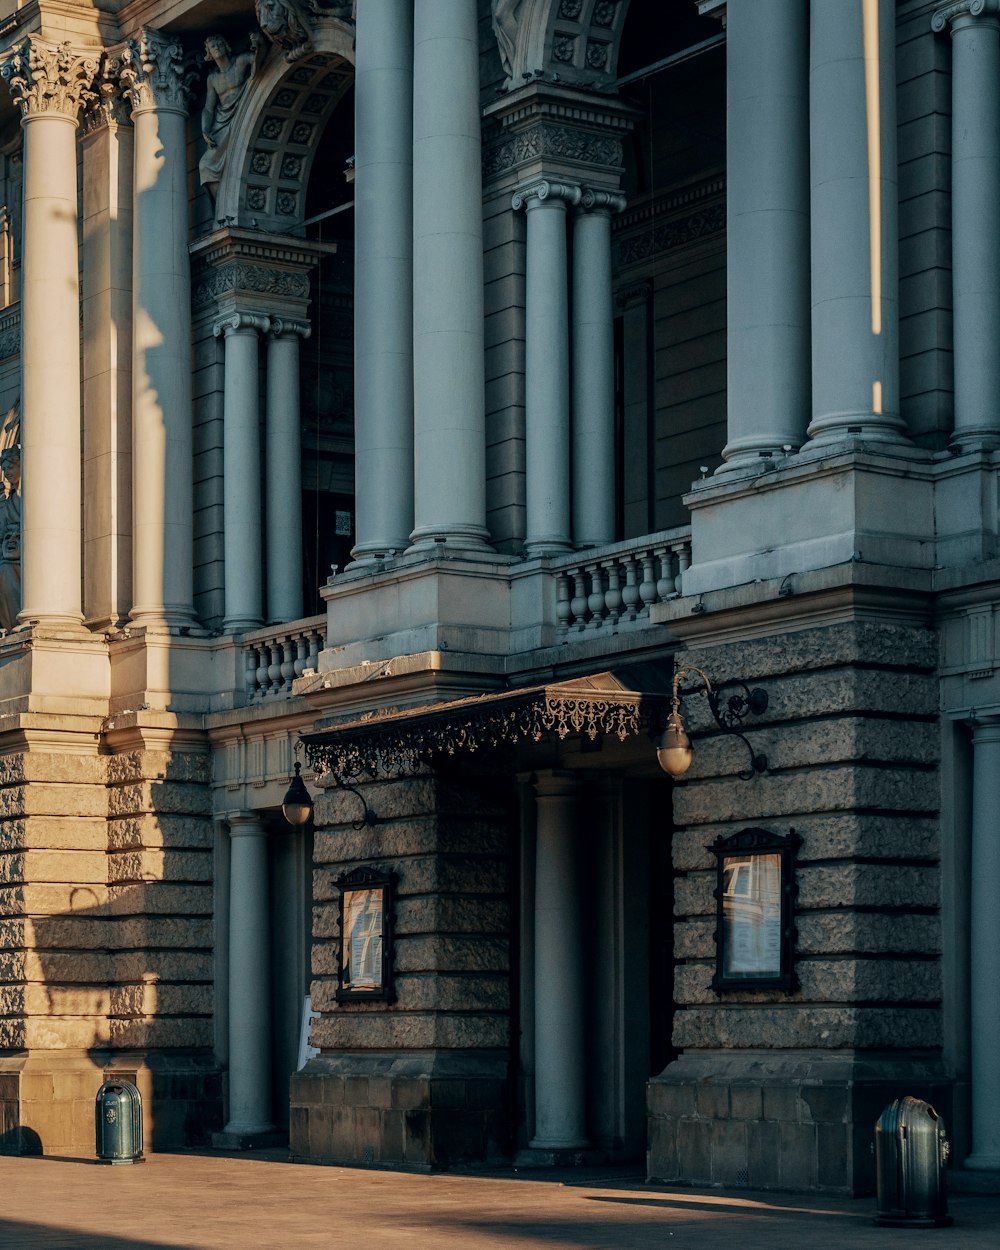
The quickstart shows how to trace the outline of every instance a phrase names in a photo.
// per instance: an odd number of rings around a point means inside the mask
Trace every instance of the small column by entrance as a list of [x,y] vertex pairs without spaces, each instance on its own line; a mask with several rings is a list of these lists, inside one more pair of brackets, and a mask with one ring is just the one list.
[[529,1146],[533,1149],[555,1151],[585,1148],[588,1143],[586,1128],[586,1062],[584,992],[584,923],[581,881],[581,851],[577,835],[579,784],[572,776],[554,771],[538,774],[535,784],[537,814],[535,902],[535,1132]]

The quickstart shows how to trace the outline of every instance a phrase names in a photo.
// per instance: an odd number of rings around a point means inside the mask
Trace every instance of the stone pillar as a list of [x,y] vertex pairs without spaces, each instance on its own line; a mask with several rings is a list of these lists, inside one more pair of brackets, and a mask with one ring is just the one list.
[[1000,810],[1000,717],[990,717],[973,725],[973,811],[972,820],[970,925],[972,1152],[963,1165],[972,1170],[1000,1171],[1000,1066],[997,1062],[997,1039],[1000,1035],[1000,915],[997,910],[997,888],[1000,881],[1000,837],[997,830],[997,814]]
[[484,549],[488,535],[485,522],[485,373],[478,5],[475,0],[414,0],[413,223],[414,423],[414,547],[432,549],[439,540],[459,548]]
[[813,417],[807,433],[816,442],[829,443],[856,435],[870,442],[899,442],[905,434],[898,401],[898,302],[895,69],[895,6],[892,0],[864,0],[849,6],[841,0],[812,0],[810,94]]
[[954,393],[954,444],[963,449],[1000,447],[1000,357],[995,346],[996,328],[1000,321],[1000,232],[991,226],[1000,197],[1000,4],[997,0],[958,0],[935,13],[932,28],[939,32],[950,24],[952,47],[952,233]]
[[21,113],[24,142],[24,231],[22,277],[22,402],[25,419],[22,428],[22,606],[19,621],[62,627],[81,625],[81,420],[80,323],[76,135],[80,107],[94,96],[91,88],[98,60],[72,51],[68,44],[56,46],[33,38],[24,40],[7,57],[0,68]]
[[[359,562],[406,549],[414,525],[413,466],[413,0],[385,0],[380,4],[358,5],[356,32],[355,251],[355,404],[356,544],[351,555]],[[440,186],[434,194],[435,204],[453,189]]]
[[258,335],[269,330],[269,319],[255,314],[235,313],[218,321],[212,329],[216,337],[224,335],[225,345],[223,428],[223,503],[225,606],[224,628],[232,633],[253,629],[263,624],[263,573],[258,342]]
[[721,473],[804,443],[809,416],[810,376],[809,323],[809,260],[808,7],[799,0],[775,0],[763,5],[734,4],[727,7],[727,162],[728,438]]
[[271,1112],[271,1062],[269,913],[266,829],[256,813],[245,812],[229,816],[231,845],[230,898],[229,1041],[229,1118],[224,1134],[243,1137],[272,1131]]
[[195,72],[187,67],[181,42],[146,27],[125,49],[121,73],[134,120],[133,378],[133,604],[130,615],[137,623],[190,624],[193,618],[193,515],[192,372],[186,125],[189,89]]
[[586,1066],[584,994],[584,923],[579,840],[576,833],[579,790],[575,779],[559,772],[540,773],[535,783],[537,811],[535,906],[535,1134],[530,1144],[533,1149],[566,1150],[586,1147]]
[[616,537],[616,475],[614,367],[614,319],[611,252],[611,215],[624,209],[625,197],[612,192],[585,188],[574,221],[573,252],[572,531],[573,542],[578,547],[613,542]]
[[284,623],[302,618],[303,610],[303,543],[302,522],[299,340],[310,336],[310,325],[304,321],[272,317],[268,341],[266,403],[265,502],[267,574],[267,620],[271,623]]
[[581,187],[541,179],[517,190],[511,202],[515,212],[524,207],[527,215],[526,270],[525,382],[526,554],[533,556],[565,552],[572,548],[570,525],[570,433],[569,322],[566,205],[580,203]]

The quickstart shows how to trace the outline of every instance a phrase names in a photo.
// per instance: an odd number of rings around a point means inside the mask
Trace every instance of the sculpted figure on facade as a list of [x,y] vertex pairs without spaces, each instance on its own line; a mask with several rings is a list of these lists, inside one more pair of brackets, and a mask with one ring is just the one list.
[[208,74],[205,104],[202,111],[201,126],[207,149],[199,163],[200,182],[214,197],[226,163],[232,123],[236,110],[251,79],[261,66],[265,55],[265,42],[258,33],[250,35],[251,51],[235,55],[227,40],[221,35],[210,35],[205,42],[206,60],[213,61],[215,68]]
[[310,51],[313,45],[313,22],[315,18],[332,17],[345,21],[353,21],[356,10],[356,0],[350,0],[346,3],[341,0],[255,0],[256,13],[259,25],[268,39],[283,49],[287,60],[295,61]]
[[502,66],[507,78],[506,86],[510,86],[513,76],[517,42],[519,14],[522,0],[492,0],[492,25],[497,42]]
[[0,629],[9,630],[15,627],[21,606],[21,490],[20,406],[17,402],[7,415],[0,432],[0,476],[2,480],[2,493],[0,497]]

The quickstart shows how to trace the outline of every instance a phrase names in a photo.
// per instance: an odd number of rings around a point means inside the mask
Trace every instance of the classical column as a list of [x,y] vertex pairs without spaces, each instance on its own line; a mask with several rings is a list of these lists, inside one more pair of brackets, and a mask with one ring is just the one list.
[[572,536],[575,546],[591,546],[616,540],[616,476],[613,309],[611,246],[611,215],[624,209],[626,198],[610,191],[585,188],[573,222],[573,299],[572,322],[573,356],[572,424]]
[[1000,1171],[1000,1066],[997,1062],[997,1039],[1000,1035],[1000,916],[996,903],[1000,874],[1000,839],[997,828],[997,814],[1000,809],[1000,717],[989,717],[973,725],[973,798],[970,899],[970,927],[972,1152],[963,1165],[974,1170]]
[[225,608],[224,629],[235,632],[256,628],[263,623],[263,567],[259,391],[258,336],[270,328],[269,318],[253,314],[235,313],[220,320],[212,327],[215,337],[224,336],[225,348],[223,421],[223,495]]
[[308,322],[283,318],[271,318],[268,341],[266,403],[265,496],[267,574],[267,620],[273,624],[298,620],[303,615],[303,540],[302,525],[299,342],[311,334]]
[[134,118],[133,376],[133,604],[130,614],[136,622],[186,625],[193,620],[193,515],[191,299],[189,264],[186,123],[189,88],[196,72],[188,68],[180,41],[147,27],[123,51],[121,74]]
[[440,540],[459,548],[485,549],[488,533],[485,523],[485,394],[481,147],[478,8],[476,0],[414,0],[413,223],[414,423],[414,528],[410,539],[416,547],[433,549]]
[[537,810],[534,959],[535,991],[535,1133],[530,1147],[553,1150],[586,1147],[586,1084],[584,938],[583,892],[581,885],[581,844],[577,833],[579,788],[575,778],[556,772],[538,774],[535,785]]
[[272,1131],[270,1087],[271,1077],[270,971],[267,830],[256,813],[231,814],[229,821],[231,844],[230,889],[229,1047],[229,1119],[225,1133],[243,1135]]
[[[356,544],[351,555],[359,562],[406,549],[414,526],[413,405],[413,0],[384,0],[358,6],[356,32],[355,123],[355,404]],[[433,196],[435,204],[452,190],[440,186]]]
[[762,5],[727,5],[727,299],[728,437],[721,473],[803,444],[809,417],[810,373],[809,253],[808,6],[799,0],[772,0]]
[[813,417],[807,433],[815,442],[835,442],[854,435],[869,441],[898,442],[904,435],[898,400],[898,303],[895,69],[895,6],[892,0],[863,0],[849,5],[840,0],[813,0],[811,7],[810,76],[812,344]]
[[21,115],[24,140],[24,229],[22,279],[22,475],[22,622],[64,627],[81,625],[81,552],[80,321],[76,134],[80,107],[94,95],[90,89],[98,67],[96,58],[76,53],[66,44],[55,46],[32,37],[17,45],[0,67]]
[[570,436],[569,305],[567,263],[567,205],[580,203],[581,187],[542,179],[518,189],[511,202],[515,211],[525,208],[527,221],[525,297],[525,405],[526,551],[529,557],[562,552],[572,549],[570,526]]
[[1000,199],[1000,8],[999,0],[959,0],[942,8],[933,16],[933,30],[940,32],[950,24],[952,47],[952,231],[954,394],[954,443],[961,448],[1000,447],[1000,356],[996,344],[996,328],[1000,323],[1000,233],[993,224]]

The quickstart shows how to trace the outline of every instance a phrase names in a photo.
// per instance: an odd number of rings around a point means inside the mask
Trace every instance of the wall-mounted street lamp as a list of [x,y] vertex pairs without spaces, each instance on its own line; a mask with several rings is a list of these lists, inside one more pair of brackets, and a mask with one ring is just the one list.
[[[305,825],[313,815],[313,801],[302,779],[300,763],[296,760],[294,764],[294,772],[288,789],[282,801],[282,811],[286,821],[292,826],[297,827]],[[353,794],[361,801],[363,812],[359,820],[352,823],[352,827],[357,830],[377,824],[378,816],[369,806],[359,790],[334,778],[336,787]]]
[[[715,722],[723,733],[737,737],[744,743],[750,755],[750,767],[738,776],[747,781],[767,770],[767,757],[756,752],[739,728],[748,714],[760,715],[768,708],[767,692],[759,688],[751,689],[739,679],[731,679],[715,687],[703,671],[693,666],[681,665],[675,672],[672,685],[671,708],[665,729],[657,744],[657,757],[662,770],[674,777],[682,776],[690,767],[693,757],[693,749],[682,718],[680,709],[684,696],[702,692],[706,697]],[[681,691],[681,680],[692,675],[700,679],[701,685]],[[736,691],[727,697],[722,693],[729,687],[737,687]]]

